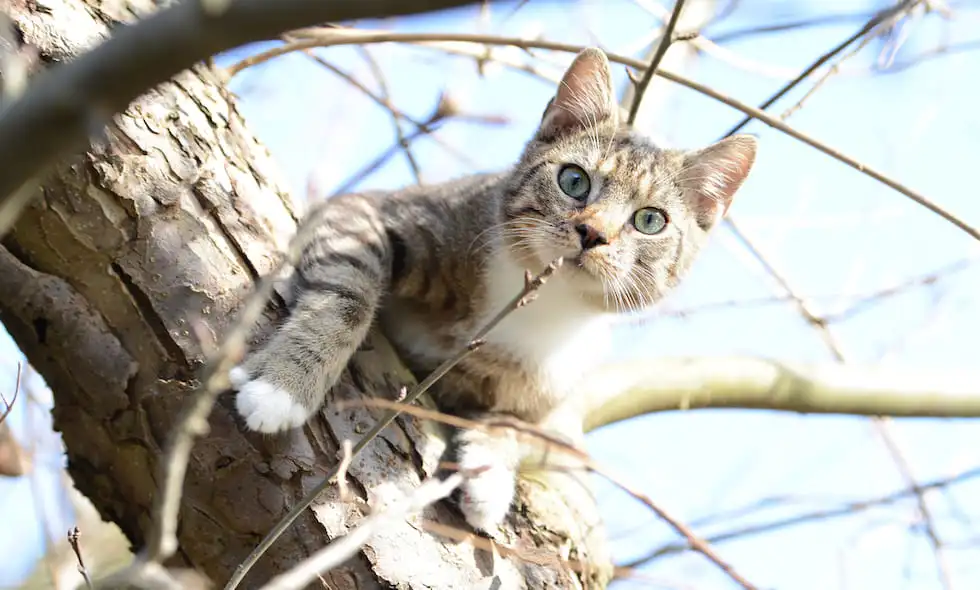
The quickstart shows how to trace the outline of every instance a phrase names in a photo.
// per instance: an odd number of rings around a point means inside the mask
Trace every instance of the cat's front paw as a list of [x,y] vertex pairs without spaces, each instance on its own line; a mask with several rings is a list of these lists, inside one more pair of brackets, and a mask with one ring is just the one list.
[[290,392],[262,378],[251,379],[243,367],[234,367],[229,374],[231,383],[238,391],[236,398],[236,408],[250,430],[266,433],[273,433],[298,427],[305,423],[312,413],[307,408],[297,401]]
[[468,524],[475,529],[491,534],[497,531],[507,515],[512,503],[515,491],[516,472],[506,462],[480,448],[470,447],[460,461],[460,467],[465,470],[482,470],[462,485],[459,502],[459,506]]

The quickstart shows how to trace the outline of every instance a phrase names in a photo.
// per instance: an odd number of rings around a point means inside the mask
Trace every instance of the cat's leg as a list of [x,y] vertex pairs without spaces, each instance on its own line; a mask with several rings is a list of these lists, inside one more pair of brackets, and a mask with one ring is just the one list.
[[460,469],[479,473],[464,482],[458,495],[460,508],[469,524],[476,529],[492,534],[505,519],[514,500],[518,472],[522,465],[533,470],[544,469],[581,480],[588,486],[587,473],[577,453],[567,453],[563,448],[584,449],[584,438],[580,408],[572,398],[550,410],[543,419],[534,423],[538,430],[547,434],[547,438],[518,441],[515,429],[505,426],[514,423],[514,417],[507,413],[489,412],[465,415],[467,419],[488,424],[499,423],[502,427],[490,432],[472,429],[457,429],[451,444],[451,454]]
[[310,237],[294,273],[295,297],[290,316],[263,347],[247,356],[243,364],[232,371],[231,380],[237,390],[236,407],[250,429],[270,433],[300,426],[319,409],[328,390],[338,379],[351,357],[366,337],[389,279],[390,267],[386,234],[374,201],[362,195],[346,195],[323,202],[308,216]]
[[[505,429],[488,432],[471,429],[458,429],[452,441],[452,452],[459,470],[477,472],[463,483],[458,494],[459,506],[468,524],[476,529],[492,535],[502,523],[510,510],[515,494],[517,473],[524,451],[512,431]],[[496,414],[469,415],[474,420],[492,420]]]

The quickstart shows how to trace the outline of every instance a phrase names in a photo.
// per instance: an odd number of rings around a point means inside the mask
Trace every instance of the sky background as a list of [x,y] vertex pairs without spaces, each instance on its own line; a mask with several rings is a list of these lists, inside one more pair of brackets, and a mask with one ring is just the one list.
[[[889,188],[756,121],[744,129],[761,137],[758,161],[730,211],[741,229],[817,314],[837,314],[869,294],[957,264],[943,279],[876,302],[831,327],[849,361],[885,363],[926,372],[976,368],[980,247],[968,235]],[[619,473],[704,537],[889,494],[908,487],[877,430],[866,418],[790,415],[764,411],[701,410],[641,417],[590,434],[588,447],[598,461]],[[980,226],[980,191],[975,183],[980,130],[980,52],[954,52],[904,68],[941,44],[980,43],[980,2],[959,1],[949,22],[933,14],[909,23],[888,41],[872,41],[789,117],[788,123],[926,195],[973,226]],[[619,329],[617,355],[639,359],[661,356],[745,354],[796,361],[833,362],[829,349],[791,303],[770,300],[783,294],[744,246],[725,228],[718,233],[681,289],[655,313]],[[328,196],[393,144],[391,115],[305,55],[294,53],[243,72],[230,83],[251,128],[270,149],[294,193]],[[367,49],[380,68],[393,105],[423,121],[445,91],[466,114],[507,118],[506,125],[455,120],[411,145],[426,182],[509,166],[532,133],[555,86],[521,72],[490,64],[481,76],[472,60],[427,48],[375,44]],[[716,544],[717,552],[760,589],[941,589],[932,550],[912,496],[886,507]],[[725,18],[703,30],[727,52],[683,61],[684,49],[673,50],[670,66],[746,103],[758,104],[821,54],[856,31],[885,1],[741,0]],[[482,32],[599,45],[611,52],[641,57],[660,21],[641,3],[613,0],[558,3],[533,0],[514,13],[515,2],[495,5],[484,19],[473,9],[414,19],[358,23],[361,27],[426,32]],[[41,512],[53,538],[60,539],[73,522],[70,504],[60,486],[61,442],[50,426],[50,395],[39,381],[8,418],[19,440],[38,449],[33,476],[0,481],[0,587],[16,587],[43,552]],[[918,481],[944,478],[980,466],[980,422],[968,420],[894,420],[888,427]],[[661,80],[650,86],[642,128],[670,146],[697,148],[718,139],[742,117],[736,110]],[[980,478],[926,495],[957,588],[980,588]],[[678,540],[675,534],[639,503],[601,481],[596,486],[617,563],[628,562]],[[732,588],[732,583],[700,555],[688,553],[657,558],[640,570],[647,579],[617,582],[615,588]],[[319,55],[377,92],[379,86],[358,47],[320,49]],[[415,182],[405,157],[398,153],[356,187],[392,188]],[[494,53],[560,74],[572,55],[498,48]],[[0,336],[0,392],[11,392],[19,353],[5,333]],[[775,33],[731,36],[738,30],[841,14],[826,25]],[[816,77],[769,109],[777,116],[811,89]],[[728,1],[688,0],[690,13],[724,10]],[[228,65],[267,46],[259,44],[223,55],[218,64]],[[615,66],[618,90],[628,83],[622,66]],[[872,71],[891,57],[891,72]]]

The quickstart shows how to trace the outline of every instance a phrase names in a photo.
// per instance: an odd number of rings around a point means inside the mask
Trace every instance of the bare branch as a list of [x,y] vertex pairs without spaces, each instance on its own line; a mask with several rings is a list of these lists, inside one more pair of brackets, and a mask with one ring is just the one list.
[[[417,184],[423,184],[421,171],[403,131],[398,117],[393,110],[388,109],[396,138],[396,142],[403,152],[407,163]],[[384,72],[370,51],[365,47],[360,47],[360,52],[366,61],[379,88],[383,101],[390,102],[390,94]]]
[[0,423],[4,422],[12,410],[21,389],[23,369],[22,363],[18,362],[17,366],[14,390],[9,402],[0,392],[0,402],[2,402],[4,406],[2,413],[0,413]]
[[[401,407],[404,412],[419,417],[449,424],[459,428],[477,429],[487,432],[502,429],[513,430],[523,441],[571,456],[585,468],[609,481],[643,504],[678,533],[685,538],[690,546],[707,558],[744,589],[751,590],[755,588],[714,552],[710,545],[699,537],[687,526],[664,509],[651,498],[599,465],[584,451],[562,440],[538,426],[515,419],[497,419],[486,422],[478,422],[432,410],[425,409],[380,399],[370,399],[344,404],[344,406],[359,405],[368,405],[389,408]],[[543,464],[537,467],[551,467]]]
[[15,477],[22,475],[30,469],[31,462],[21,445],[14,435],[9,425],[4,422],[11,412],[21,392],[23,376],[23,363],[17,362],[14,390],[9,402],[0,391],[0,402],[4,407],[0,416],[0,476]]
[[925,499],[924,489],[917,481],[905,454],[899,445],[889,427],[891,422],[885,419],[875,421],[875,425],[902,477],[910,487],[916,500],[916,504],[923,528],[932,547],[939,580],[944,590],[953,590],[952,576],[949,563],[943,548],[943,542],[939,535],[932,512]]
[[[401,132],[401,128],[397,127],[395,132],[399,134],[398,144],[378,158],[375,162],[360,173],[367,174],[376,169],[391,157],[393,151],[396,147],[405,146],[406,154],[410,154],[410,146],[413,141],[425,134],[432,141],[462,162],[472,167],[474,163],[471,159],[433,133],[438,127],[446,121],[444,117],[436,121],[420,121],[410,116],[393,104],[388,99],[373,92],[351,74],[317,55],[311,50],[304,50],[305,54],[320,65],[339,77],[397,118],[406,121],[415,127],[416,131],[410,138]],[[283,38],[290,42],[291,37],[286,34]],[[351,178],[362,178],[359,174]],[[440,112],[445,115],[445,111]]]
[[931,60],[961,53],[975,51],[980,49],[980,39],[953,44],[936,46],[934,49],[924,51],[901,61],[896,62],[885,68],[875,68],[868,73],[878,75],[899,73],[925,63]]
[[321,549],[289,571],[273,578],[262,590],[295,590],[303,588],[318,578],[320,574],[340,565],[351,557],[381,529],[398,520],[406,517],[446,497],[462,484],[465,478],[464,473],[455,473],[443,480],[431,479],[423,483],[409,494],[361,522],[355,529],[344,536]]
[[618,478],[593,464],[589,467],[596,473],[602,476],[622,489],[638,500],[651,510],[686,540],[693,549],[704,556],[718,567],[730,578],[745,590],[754,590],[756,587],[739,574],[712,549],[709,543],[703,540],[681,521],[675,518],[645,494],[625,484]]
[[78,566],[78,571],[83,578],[86,586],[89,590],[93,590],[93,585],[84,562],[79,545],[79,540],[80,534],[77,525],[67,532],[67,540],[74,554],[75,554]]
[[793,114],[802,108],[805,102],[811,97],[832,77],[839,74],[841,65],[848,60],[856,56],[868,46],[876,37],[874,34],[869,33],[863,37],[860,41],[854,48],[843,55],[833,64],[818,78],[814,82],[804,95],[793,104],[781,113],[780,118],[786,120]]
[[643,76],[637,85],[635,95],[628,114],[627,123],[631,126],[636,118],[644,95],[668,49],[675,40],[674,31],[684,6],[685,0],[676,0],[673,10],[667,23],[664,28],[660,42],[649,64],[646,68]]
[[[917,488],[906,488],[878,498],[851,502],[839,507],[824,509],[751,525],[706,537],[706,541],[715,544],[731,541],[803,524],[850,516],[860,512],[879,507],[891,505],[923,491],[945,488],[953,484],[972,480],[980,477],[980,466],[963,472],[955,476],[919,484]],[[660,557],[690,550],[691,546],[685,543],[671,543],[660,547],[640,558],[631,561],[622,567],[636,568]]]
[[[839,301],[847,303],[838,311],[822,314],[821,321],[827,324],[839,323],[872,309],[878,304],[918,288],[935,286],[943,280],[975,266],[979,260],[976,256],[960,259],[924,274],[907,278],[889,286],[864,293],[846,293],[808,296],[808,301]],[[667,308],[658,313],[658,317],[676,317],[685,318],[699,313],[749,307],[791,303],[796,301],[793,295],[782,294],[762,297],[713,301],[674,309]]]
[[589,396],[585,428],[591,430],[629,418],[649,413],[700,408],[727,408],[760,409],[804,413],[920,417],[980,417],[980,375],[967,372],[928,372],[893,366],[867,367],[840,364],[812,365],[746,357],[644,359],[640,361],[616,363],[598,371],[582,384]]
[[[246,68],[290,52],[313,47],[386,42],[440,42],[451,41],[493,45],[508,45],[526,49],[535,48],[577,53],[582,50],[583,46],[542,40],[460,33],[413,33],[365,32],[346,29],[323,29],[315,31],[302,31],[304,40],[275,48],[253,55],[228,68],[227,72],[232,75]],[[785,134],[804,143],[895,190],[948,221],[980,242],[980,231],[946,210],[923,195],[905,186],[892,178],[788,125],[779,119],[762,110],[741,102],[709,87],[667,70],[658,69],[656,75],[710,97],[748,115]],[[625,56],[607,54],[608,60],[638,69],[645,69],[647,64]]]
[[82,148],[94,128],[102,128],[108,118],[122,110],[142,93],[189,67],[218,53],[254,41],[270,38],[289,30],[322,22],[398,16],[471,4],[469,0],[430,0],[424,1],[384,0],[237,0],[220,11],[209,10],[199,0],[174,3],[137,23],[116,27],[112,36],[99,46],[67,64],[55,66],[37,76],[18,100],[5,108],[0,116],[0,161],[5,162],[0,174],[0,235],[4,235],[27,200],[11,198],[59,157]]
[[[806,68],[794,79],[782,87],[759,106],[759,110],[765,110],[794,88],[824,64],[843,51],[853,43],[868,35],[881,24],[901,17],[901,15],[919,4],[922,0],[903,0],[897,4],[881,11],[874,15],[863,27],[843,41],[819,57]],[[751,121],[752,117],[746,117],[725,134],[726,136],[735,134]]]
[[339,497],[342,501],[349,502],[353,497],[347,482],[347,473],[353,457],[352,452],[352,445],[349,439],[344,439],[342,443],[342,453],[340,461],[337,468],[337,478]]
[[716,35],[708,35],[715,43],[720,44],[744,38],[778,33],[795,30],[838,25],[844,23],[866,20],[872,15],[866,12],[851,14],[837,14],[825,15],[794,21],[758,26],[754,26],[730,31]]
[[[917,488],[917,483],[888,426],[887,415],[929,415],[923,413],[924,407],[932,411],[937,410],[936,405],[946,407],[943,403],[937,404],[928,394],[923,397],[912,396],[913,414],[887,411],[890,405],[883,404],[874,409],[870,414],[875,425],[900,473],[907,483],[916,493],[919,513],[925,526],[932,545],[941,582],[947,590],[951,585],[949,570],[942,545],[923,495]],[[729,218],[727,222],[734,233],[754,255],[769,274],[792,299],[801,315],[819,334],[835,359],[840,363],[846,362],[846,357],[839,343],[830,329],[826,320],[817,316],[810,308],[809,304],[795,292],[788,282],[775,268],[750,239],[739,230],[733,219]],[[918,382],[927,392],[932,392],[941,379],[937,376],[927,379],[928,383]],[[960,385],[958,389],[954,387],[954,399],[946,400],[956,406],[956,399],[963,391],[965,385]],[[904,375],[910,380],[903,384],[907,386],[917,383],[914,376]],[[890,377],[902,377],[901,372],[892,370]],[[886,394],[884,401],[893,402],[897,399]],[[908,399],[900,399],[905,404],[899,404],[904,408],[908,408]],[[967,395],[979,401],[979,396],[975,392]],[[908,393],[907,389],[899,389],[904,393]]]

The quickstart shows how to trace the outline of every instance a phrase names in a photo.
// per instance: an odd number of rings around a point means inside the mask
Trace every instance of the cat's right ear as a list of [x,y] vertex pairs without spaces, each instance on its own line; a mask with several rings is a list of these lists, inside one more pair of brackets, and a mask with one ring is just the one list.
[[596,48],[587,48],[578,54],[564,75],[557,92],[546,108],[536,138],[545,141],[550,141],[564,135],[585,130],[594,126],[618,126],[619,108],[615,99],[609,62],[604,52]]

